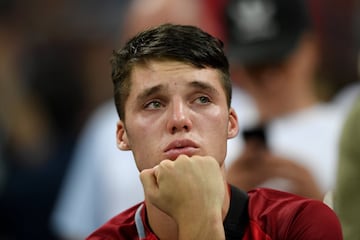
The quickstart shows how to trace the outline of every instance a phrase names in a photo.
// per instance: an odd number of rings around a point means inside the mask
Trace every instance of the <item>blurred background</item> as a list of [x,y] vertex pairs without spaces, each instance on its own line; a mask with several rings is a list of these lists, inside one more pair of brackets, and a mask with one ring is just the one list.
[[0,239],[56,239],[50,228],[49,219],[79,131],[90,112],[99,104],[112,95],[109,60],[112,50],[119,46],[119,34],[121,30],[123,13],[128,1],[108,0],[103,1],[35,0],[28,1],[16,0],[0,0],[0,9],[0,143]]
[[[109,59],[113,50],[119,48],[125,37],[122,30],[131,28],[125,18],[129,5],[134,3],[153,2],[155,8],[159,0],[80,0],[76,1],[64,0],[0,0],[0,239],[61,239],[51,226],[51,218],[64,178],[70,165],[77,139],[87,120],[100,105],[112,98],[112,88]],[[319,96],[323,101],[330,102],[347,94],[346,88],[351,89],[358,81],[359,61],[359,42],[357,41],[360,30],[355,23],[359,18],[360,13],[354,6],[359,3],[355,0],[308,0],[311,13],[319,36],[321,52],[321,67],[318,74],[317,88]],[[227,27],[224,18],[224,10],[227,0],[193,0],[186,12],[200,6],[198,20],[200,25],[227,43]]]

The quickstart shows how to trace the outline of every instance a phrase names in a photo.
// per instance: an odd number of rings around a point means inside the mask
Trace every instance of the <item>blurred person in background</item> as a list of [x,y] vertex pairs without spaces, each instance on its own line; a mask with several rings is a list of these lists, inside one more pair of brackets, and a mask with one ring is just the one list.
[[227,151],[227,140],[236,136],[238,132],[238,121],[236,112],[231,106],[231,83],[228,60],[224,54],[222,42],[196,27],[180,25],[164,24],[154,28],[144,31],[130,39],[121,49],[113,53],[112,64],[113,68],[112,77],[115,88],[115,103],[120,118],[117,124],[116,136],[119,149],[133,152],[144,190],[145,200],[116,215],[86,239],[239,239],[342,239],[341,228],[335,213],[322,202],[270,189],[256,189],[246,193],[229,185],[226,180],[224,162]]
[[[360,239],[360,204],[360,194],[358,184],[360,180],[360,150],[359,146],[360,138],[360,93],[357,92],[355,103],[351,104],[350,112],[346,115],[347,117],[342,132],[339,148],[339,165],[337,175],[337,183],[332,195],[331,202],[340,220],[342,226],[344,238],[345,240]],[[354,50],[353,54],[357,56],[357,66],[356,70],[358,83],[360,79],[360,1],[357,1],[355,7],[354,6],[355,12],[352,19],[353,22],[351,30],[354,35],[354,42],[358,44]]]
[[[66,179],[54,213],[53,224],[56,232],[63,236],[81,239],[92,229],[102,223],[110,216],[137,201],[143,196],[137,172],[130,153],[117,151],[113,129],[113,124],[118,120],[111,101],[100,106],[88,120],[78,141],[77,146],[69,167]],[[133,1],[131,10],[127,15],[130,20],[123,24],[125,28],[121,35],[125,37],[126,32],[133,33],[141,30],[145,27],[174,19],[191,24],[202,25],[210,32],[227,40],[223,35],[224,28],[222,21],[213,17],[222,18],[224,1],[211,0],[206,2],[205,6],[198,7],[196,1],[180,1],[176,2],[170,1],[155,1],[149,2]],[[238,87],[234,86],[233,101],[234,108],[240,110],[240,128],[249,128],[259,116],[249,96]],[[240,137],[229,141],[227,162],[237,158],[242,148],[243,141]],[[110,174],[121,169],[122,174]],[[197,11],[201,12],[201,17],[195,15]],[[191,10],[187,9],[186,5],[192,5]],[[195,14],[192,18],[188,16]]]
[[[142,200],[143,192],[137,170],[131,153],[127,151],[118,151],[114,132],[118,117],[112,99],[98,107],[89,118],[78,140],[53,214],[52,225],[57,235],[64,239],[82,239],[112,216]],[[173,0],[159,0],[147,1],[135,0],[128,6],[122,27],[121,38],[126,39],[137,32],[162,23],[168,22],[200,26],[219,38],[223,38],[224,28],[222,20],[225,1],[218,0],[185,0],[181,1]],[[247,121],[242,117],[253,115],[253,106],[248,96],[241,91],[235,89],[233,93],[233,102],[242,112],[238,115],[242,123]],[[236,140],[233,145],[235,150],[237,145]],[[104,79],[97,79],[101,84]]]
[[359,203],[360,199],[359,188],[358,184],[360,180],[360,150],[359,146],[360,136],[360,97],[358,97],[351,110],[348,116],[343,129],[340,145],[339,156],[339,164],[337,184],[335,189],[334,189],[332,202],[334,209],[340,220],[343,229],[344,239],[348,240],[360,238],[359,218],[360,208]]
[[[6,10],[0,9],[8,14],[1,16],[0,46],[1,50],[0,78],[1,84],[0,90],[1,102],[0,124],[1,140],[1,161],[4,174],[0,196],[0,210],[1,214],[0,239],[52,239],[53,237],[48,227],[48,218],[61,176],[63,164],[60,160],[60,150],[63,157],[67,155],[68,150],[65,146],[61,146],[61,135],[57,132],[55,119],[52,118],[58,109],[50,108],[52,102],[47,102],[44,96],[45,92],[34,88],[35,82],[41,78],[39,60],[30,56],[35,46],[33,36],[29,36],[24,25],[22,8],[19,3],[14,1],[5,6]],[[50,63],[41,66],[47,69],[53,67]],[[72,112],[68,112],[69,121],[73,117]],[[69,133],[67,128],[62,130],[64,134]],[[57,69],[65,70],[62,65]],[[49,89],[48,93],[57,94]],[[69,101],[71,98],[71,92],[69,92]],[[59,59],[58,64],[63,60]]]
[[254,100],[259,113],[258,118],[253,127],[245,129],[242,134],[244,144],[239,149],[239,154],[236,160],[228,164],[228,181],[241,189],[249,190],[260,186],[274,188],[312,198],[322,200],[326,192],[333,188],[335,184],[337,164],[337,144],[343,116],[332,105],[322,101],[316,90],[317,73],[320,65],[318,33],[314,27],[308,2],[304,0],[289,1],[285,0],[273,0],[269,1],[259,0],[233,0],[229,2],[227,15],[229,25],[228,50],[233,63],[233,81],[249,93]]
[[[130,153],[117,151],[113,129],[114,124],[118,119],[111,100],[100,106],[88,120],[77,143],[77,146],[69,167],[66,179],[53,216],[53,224],[58,234],[66,238],[82,239],[89,231],[102,224],[108,217],[138,201],[143,195],[137,172]],[[205,4],[201,4],[197,1],[156,1],[151,2],[133,1],[127,16],[122,34],[125,39],[130,33],[134,33],[147,27],[166,21],[185,23],[199,25],[227,42],[228,37],[223,35],[227,28],[223,21],[223,8],[226,1],[208,0]],[[233,106],[239,113],[240,130],[250,129],[260,118],[259,114],[250,96],[243,90],[241,81],[234,77]],[[244,140],[240,137],[228,141],[228,152],[227,161],[231,162],[238,157],[243,148]],[[292,141],[296,133],[286,136],[287,127],[282,129],[277,135],[287,137],[279,139],[282,150],[290,145],[284,143],[290,138],[292,143],[291,148],[297,148],[296,152],[300,152],[308,146],[303,144],[301,149]],[[332,110],[320,107],[326,115],[319,119],[319,124],[323,124],[323,120],[327,118],[332,119],[333,115]],[[325,131],[329,128],[330,142],[335,131],[331,122],[324,126]],[[297,170],[304,168],[293,161],[286,161],[288,166]],[[309,189],[317,188],[311,175],[309,180],[305,178],[311,186],[307,191],[318,193]],[[325,153],[321,153],[318,148],[314,147],[317,153],[323,158]],[[122,174],[111,174],[120,169]],[[332,177],[324,177],[324,183]],[[285,125],[293,129],[294,124]],[[258,172],[254,171],[253,176],[257,176]],[[324,146],[333,145],[326,142]],[[323,170],[317,168],[316,173]],[[300,29],[294,28],[295,33]],[[309,158],[310,162],[316,158]],[[310,172],[304,169],[305,174]],[[298,134],[304,129],[300,128]],[[234,63],[239,59],[234,58]],[[309,126],[304,122],[302,125]],[[276,184],[272,186],[280,186]]]
[[[103,1],[100,5],[94,1],[78,1],[74,3],[65,0],[51,1],[36,0],[31,2],[15,1],[2,1],[0,7],[1,12],[0,23],[0,42],[1,54],[0,58],[1,108],[0,116],[1,166],[2,176],[1,181],[0,204],[1,220],[0,239],[57,239],[50,228],[50,216],[79,128],[88,112],[98,103],[104,99],[104,94],[110,95],[111,91],[104,93],[104,84],[95,85],[94,76],[103,76],[109,69],[107,60],[103,55],[105,50],[107,56],[115,41],[119,23],[119,1]],[[117,25],[111,24],[111,17]],[[102,59],[106,64],[101,64]]]

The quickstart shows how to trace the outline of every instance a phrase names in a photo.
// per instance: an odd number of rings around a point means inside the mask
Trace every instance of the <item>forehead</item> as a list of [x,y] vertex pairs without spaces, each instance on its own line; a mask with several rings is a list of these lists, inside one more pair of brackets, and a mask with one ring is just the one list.
[[[188,85],[195,82],[210,85],[214,88],[222,88],[221,77],[219,70],[211,68],[197,68],[192,65],[181,62],[175,61],[149,61],[144,64],[138,64],[134,66],[131,75],[131,82],[132,88],[131,92],[142,89],[150,88],[157,85],[160,85],[164,87],[169,87],[173,85],[178,86],[184,85]],[[191,84],[195,86],[197,84]]]

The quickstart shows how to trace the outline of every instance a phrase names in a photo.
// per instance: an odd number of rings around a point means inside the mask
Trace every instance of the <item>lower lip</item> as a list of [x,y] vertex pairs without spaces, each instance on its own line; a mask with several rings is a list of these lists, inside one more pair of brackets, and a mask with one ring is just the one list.
[[184,155],[191,156],[195,155],[196,151],[196,148],[190,147],[187,147],[183,148],[179,148],[171,149],[165,153],[166,158],[171,160],[175,160],[180,155]]

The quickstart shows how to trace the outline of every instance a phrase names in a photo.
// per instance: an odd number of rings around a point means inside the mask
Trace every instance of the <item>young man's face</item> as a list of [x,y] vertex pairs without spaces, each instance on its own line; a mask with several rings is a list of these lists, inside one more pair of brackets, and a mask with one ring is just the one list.
[[179,155],[184,154],[189,156],[198,155],[209,155],[215,158],[222,166],[226,153],[227,139],[236,136],[238,129],[237,116],[233,109],[228,109],[225,92],[221,84],[219,72],[211,68],[198,69],[184,63],[173,61],[152,61],[145,65],[135,66],[131,75],[131,91],[125,106],[125,112],[126,118],[125,122],[119,121],[117,131],[117,139],[119,148],[123,150],[132,150],[139,170],[153,167],[165,159],[175,160]]

